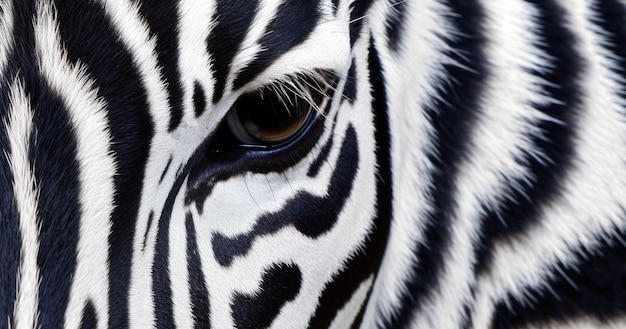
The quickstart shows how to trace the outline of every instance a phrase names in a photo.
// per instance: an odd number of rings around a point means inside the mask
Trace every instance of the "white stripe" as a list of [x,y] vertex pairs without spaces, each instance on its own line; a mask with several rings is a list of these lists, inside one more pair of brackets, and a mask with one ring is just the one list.
[[[307,38],[300,44],[293,47],[287,52],[281,55],[269,66],[243,88],[250,90],[260,86],[267,85],[285,76],[314,69],[325,69],[336,72],[346,72],[350,65],[349,10],[347,3],[343,3],[338,9],[336,16],[328,13],[329,6],[321,6],[321,16],[319,22]],[[256,58],[259,52],[264,50],[259,43],[266,33],[273,33],[265,30],[275,15],[281,3],[277,1],[261,3],[257,15],[252,23],[250,30],[233,60],[231,75],[227,78],[228,86],[231,86],[240,71]]]
[[85,74],[85,69],[80,64],[72,65],[65,56],[61,47],[59,34],[53,11],[49,4],[40,2],[35,23],[35,34],[39,66],[52,91],[60,96],[67,108],[76,137],[77,147],[77,160],[79,168],[81,220],[79,241],[77,248],[77,262],[72,284],[68,307],[65,311],[65,328],[79,328],[85,303],[90,299],[96,311],[99,328],[108,328],[108,240],[111,224],[110,218],[113,208],[113,203],[115,166],[110,147],[110,137],[104,103],[99,99],[93,83]]
[[[154,326],[154,316],[151,268],[153,255],[153,247],[151,241],[147,245],[144,253],[142,253],[143,236],[147,228],[147,224],[152,204],[163,204],[168,192],[159,191],[158,179],[165,168],[170,154],[174,153],[175,145],[175,139],[167,133],[170,117],[170,111],[167,97],[166,84],[163,79],[158,63],[156,53],[156,38],[151,36],[149,28],[142,18],[138,8],[139,2],[125,0],[113,1],[99,0],[111,19],[121,41],[129,51],[138,69],[142,84],[146,91],[149,109],[154,127],[154,137],[151,143],[150,155],[146,163],[143,185],[142,198],[137,217],[136,227],[132,253],[132,265],[129,298],[129,328],[146,328]],[[175,160],[171,163],[170,173],[163,182],[166,187],[173,178],[173,172],[178,166],[179,162]],[[160,214],[156,212],[153,217],[157,223]]]
[[37,319],[38,309],[38,296],[40,277],[37,261],[39,249],[39,227],[37,219],[38,190],[32,167],[28,158],[31,136],[33,129],[33,115],[29,102],[22,85],[18,81],[14,81],[10,89],[10,101],[11,105],[8,123],[5,123],[11,151],[7,158],[13,177],[13,186],[14,196],[19,217],[19,225],[21,237],[21,245],[19,274],[17,282],[17,296],[14,309],[15,329],[25,329],[38,327]]
[[[420,241],[424,241],[424,231],[432,203],[429,195],[432,184],[433,166],[427,155],[433,152],[432,138],[434,130],[424,110],[432,107],[432,99],[440,92],[441,86],[449,83],[442,66],[452,62],[446,53],[450,50],[447,43],[453,38],[454,29],[449,22],[449,8],[437,1],[406,1],[406,31],[410,31],[402,43],[403,51],[393,55],[385,48],[386,22],[385,11],[373,9],[368,15],[366,25],[371,25],[386,76],[390,124],[391,136],[391,153],[394,195],[401,196],[394,198],[390,237],[381,266],[370,297],[371,301],[364,316],[364,327],[372,327],[389,317],[401,306],[403,294],[408,294],[405,285],[415,265],[419,263],[415,251]],[[353,53],[367,54],[367,45],[356,44]],[[358,91],[357,99],[369,97],[369,90],[361,87]],[[357,69],[366,69],[368,64],[366,57],[357,62]],[[366,73],[358,76],[357,81],[367,81]],[[361,42],[367,43],[367,38],[361,38]],[[387,8],[387,13],[393,12],[392,8]]]
[[332,329],[338,329],[345,328],[347,324],[351,323],[357,316],[359,311],[367,296],[368,291],[369,291],[373,281],[373,276],[371,276],[366,280],[364,281],[354,293],[349,301],[345,305],[342,309],[338,311],[336,316],[329,328]]
[[460,327],[464,317],[464,303],[473,304],[473,298],[471,288],[474,284],[475,249],[480,232],[483,205],[498,212],[499,204],[511,196],[516,188],[511,182],[532,180],[528,167],[519,161],[529,154],[535,157],[543,157],[534,150],[528,137],[542,138],[535,127],[543,120],[553,120],[533,107],[539,104],[547,104],[551,101],[543,96],[541,86],[547,84],[529,72],[544,70],[548,63],[542,59],[546,57],[535,47],[541,42],[536,37],[537,26],[533,23],[538,18],[528,3],[517,0],[484,1],[485,23],[483,31],[487,40],[485,51],[490,75],[487,79],[479,116],[473,124],[471,134],[465,137],[469,143],[469,152],[460,165],[453,198],[456,202],[449,211],[452,215],[450,237],[451,242],[446,251],[438,284],[442,289],[436,289],[424,304],[422,312],[415,317],[413,325],[417,328],[429,328],[433,322],[444,328]]
[[550,278],[555,265],[559,263],[575,268],[580,257],[575,254],[591,251],[603,240],[619,243],[615,232],[626,229],[623,219],[625,206],[623,198],[626,193],[626,138],[621,132],[626,131],[624,103],[618,96],[623,91],[620,85],[620,77],[610,69],[617,66],[612,55],[600,45],[606,44],[604,33],[590,22],[597,21],[587,2],[562,0],[560,4],[568,20],[568,26],[577,37],[579,53],[588,64],[581,74],[583,105],[578,110],[582,112],[575,116],[577,126],[575,144],[577,153],[573,162],[573,167],[562,187],[563,195],[543,211],[537,225],[523,235],[500,243],[495,247],[492,266],[489,275],[482,277],[477,293],[478,303],[476,326],[488,324],[489,300],[505,299],[509,293],[521,301],[529,302],[532,297],[523,294],[530,288],[541,288]]
[[4,1],[0,3],[0,74],[4,70],[6,63],[9,50],[13,41],[13,1]]
[[[180,19],[179,28],[179,64],[181,75],[181,80],[184,92],[184,101],[185,117],[183,120],[193,124],[208,123],[204,120],[196,120],[193,102],[194,81],[197,81],[204,88],[206,97],[210,99],[214,85],[207,46],[207,40],[209,33],[212,29],[211,22],[213,13],[215,9],[215,3],[211,1],[195,0],[187,0],[179,2],[179,15]],[[206,127],[209,132],[213,130],[215,125],[220,122],[219,118],[214,118],[217,120],[209,121],[213,126]],[[205,114],[212,111],[204,111]],[[207,102],[208,107],[211,102]]]
[[241,44],[240,48],[236,53],[232,61],[230,75],[227,80],[227,87],[225,90],[225,94],[229,91],[232,84],[239,71],[245,68],[247,64],[254,60],[262,49],[258,41],[262,38],[269,23],[275,15],[281,1],[266,1],[260,0],[257,11],[250,25],[249,31]]
[[119,36],[120,40],[129,51],[140,74],[142,85],[146,90],[149,110],[152,117],[156,135],[167,131],[170,117],[169,107],[167,99],[167,94],[158,64],[156,53],[156,42],[155,38],[151,37],[149,29],[147,25],[141,18],[138,7],[138,2],[133,2],[126,0],[110,1],[100,0],[101,4],[104,8],[109,16]]
[[[190,293],[190,289],[188,267],[187,248],[188,240],[185,223],[186,220],[185,211],[177,211],[172,214],[168,235],[169,251],[168,264],[167,264],[170,281],[170,285],[172,288],[172,298],[174,322],[176,328],[192,328],[194,324],[192,313]],[[184,209],[184,193],[179,193],[173,207],[176,209]]]

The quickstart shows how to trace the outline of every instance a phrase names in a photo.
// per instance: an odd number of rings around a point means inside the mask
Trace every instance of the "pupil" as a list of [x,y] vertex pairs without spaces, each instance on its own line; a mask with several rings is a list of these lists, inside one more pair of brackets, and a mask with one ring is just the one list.
[[290,94],[288,97],[282,97],[272,93],[254,93],[250,94],[242,95],[237,104],[236,109],[240,122],[247,133],[252,137],[263,142],[276,143],[284,141],[294,135],[303,126],[310,111],[309,105],[298,97]]

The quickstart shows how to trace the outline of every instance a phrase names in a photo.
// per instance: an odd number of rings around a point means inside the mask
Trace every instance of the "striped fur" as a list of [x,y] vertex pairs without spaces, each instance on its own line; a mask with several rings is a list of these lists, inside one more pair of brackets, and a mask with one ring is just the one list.
[[[626,72],[626,2],[619,0],[213,0],[209,1],[101,0],[0,0],[0,283],[0,327],[20,328],[189,328],[489,328],[618,328],[626,326]],[[259,93],[289,109],[295,97],[315,104],[319,113],[292,138],[280,144],[250,146],[248,142],[234,142],[233,122],[245,96]]]

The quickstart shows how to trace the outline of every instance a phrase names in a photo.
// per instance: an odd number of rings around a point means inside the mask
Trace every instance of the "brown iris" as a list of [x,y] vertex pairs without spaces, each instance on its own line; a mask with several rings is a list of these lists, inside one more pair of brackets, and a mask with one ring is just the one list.
[[[295,93],[291,92],[278,93],[274,90],[267,89],[242,95],[235,103],[227,119],[229,127],[235,136],[243,143],[253,144],[274,145],[288,141],[297,135],[312,117],[315,110],[309,101]],[[313,102],[317,101],[310,98]]]

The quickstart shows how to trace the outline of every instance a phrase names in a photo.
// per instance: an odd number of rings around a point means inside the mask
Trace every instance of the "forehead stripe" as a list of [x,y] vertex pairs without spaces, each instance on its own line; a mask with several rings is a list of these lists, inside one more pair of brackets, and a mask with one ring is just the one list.
[[225,88],[226,81],[232,61],[241,45],[249,29],[254,16],[257,12],[259,0],[247,0],[237,1],[236,4],[231,0],[218,0],[214,19],[216,26],[211,32],[207,40],[207,48],[212,60],[211,64],[215,74],[215,91],[212,99],[214,103],[218,102],[223,95]]
[[275,16],[270,22],[267,27],[264,36],[259,41],[262,50],[252,62],[244,69],[240,73],[236,78],[234,82],[234,88],[240,88],[253,79],[264,70],[279,57],[307,39],[318,23],[320,18],[320,4],[319,0],[293,0],[284,2],[279,6]]

